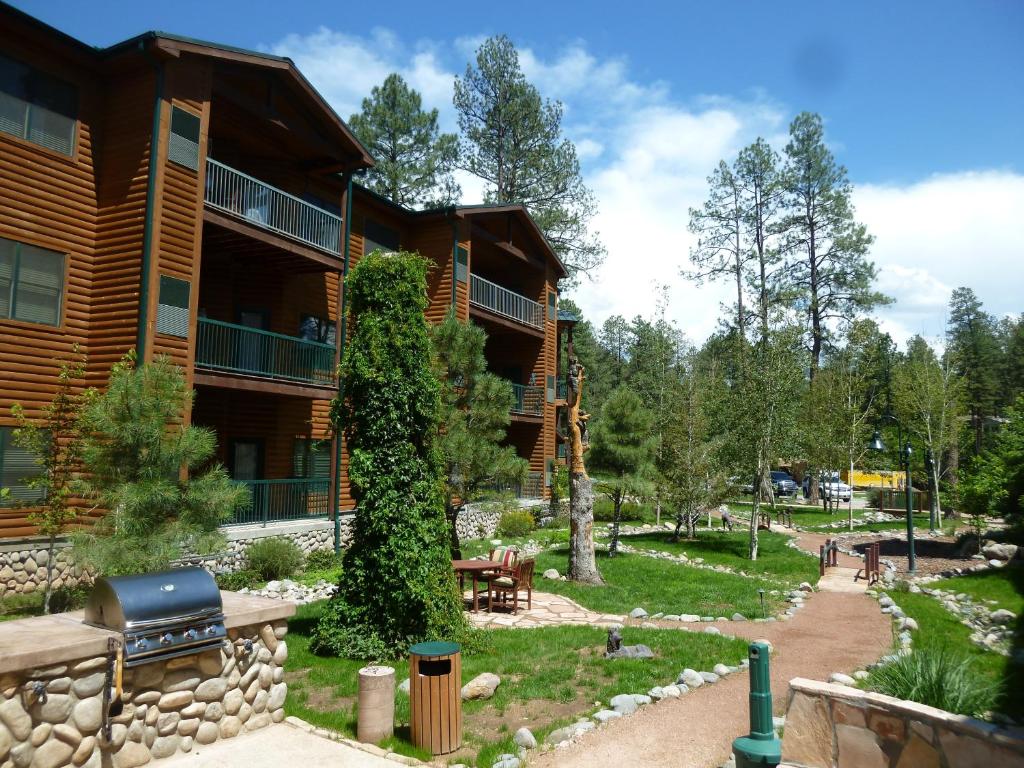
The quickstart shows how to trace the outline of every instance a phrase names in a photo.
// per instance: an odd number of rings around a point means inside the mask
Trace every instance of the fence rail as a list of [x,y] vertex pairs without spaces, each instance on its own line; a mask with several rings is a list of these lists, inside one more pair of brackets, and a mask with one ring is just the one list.
[[[883,488],[870,489],[868,496],[868,506],[895,515],[905,515],[906,503],[905,491]],[[912,504],[915,514],[922,514],[930,510],[930,492],[915,489],[912,494]]]
[[249,524],[260,523],[265,526],[269,522],[295,520],[328,516],[330,509],[329,479],[281,479],[237,481],[248,488],[251,494],[249,506],[238,512],[228,524]]
[[329,344],[311,341],[206,318],[199,318],[196,353],[196,367],[211,369],[284,380],[330,386],[335,383],[335,348]]
[[336,255],[341,254],[341,217],[208,157],[205,196],[205,203],[211,207],[242,218],[260,227],[298,240]]
[[476,275],[471,274],[470,302],[510,319],[541,329],[544,323],[544,307],[538,303]]
[[515,399],[511,411],[515,413],[530,415],[543,415],[545,392],[543,387],[511,383]]

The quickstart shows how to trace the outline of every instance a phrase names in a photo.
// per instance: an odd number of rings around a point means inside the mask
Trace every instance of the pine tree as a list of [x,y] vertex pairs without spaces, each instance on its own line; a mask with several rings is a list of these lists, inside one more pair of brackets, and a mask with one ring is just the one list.
[[476,499],[483,488],[496,484],[509,484],[526,479],[529,463],[517,455],[514,447],[502,445],[511,419],[510,410],[515,400],[510,383],[487,371],[484,353],[486,334],[483,329],[470,323],[460,323],[452,310],[443,323],[431,329],[434,358],[441,384],[441,408],[439,442],[445,465],[446,514],[450,528],[453,557],[460,558],[461,552],[456,526],[458,515],[468,502]]
[[487,183],[487,202],[525,205],[555,251],[563,259],[571,277],[594,270],[604,259],[604,248],[589,226],[596,211],[596,202],[592,192],[584,184],[575,147],[562,133],[562,103],[545,100],[523,74],[515,47],[507,36],[487,38],[477,51],[474,65],[468,64],[463,77],[455,79],[454,103],[462,136],[460,164],[463,168]]
[[340,370],[346,395],[334,403],[332,419],[345,436],[349,451],[349,475],[356,507],[352,541],[345,554],[339,592],[328,605],[314,633],[312,647],[318,652],[368,659],[393,659],[420,640],[459,640],[467,630],[451,564],[443,492],[444,459],[437,439],[441,387],[431,361],[431,345],[425,316],[427,261],[416,254],[376,252],[363,258],[351,272],[347,282],[351,335]]
[[73,536],[74,558],[107,576],[164,569],[183,554],[207,554],[224,546],[218,527],[248,503],[248,490],[231,480],[223,466],[208,464],[215,453],[216,437],[211,430],[181,423],[194,395],[181,370],[164,358],[137,367],[131,354],[114,365],[106,391],[86,390],[81,415],[84,485],[87,495],[109,512],[92,527]]
[[656,446],[652,430],[654,418],[637,395],[625,387],[619,387],[609,396],[593,429],[591,454],[591,467],[606,476],[597,487],[612,500],[614,514],[612,531],[609,547],[609,557],[614,557],[617,551],[622,508],[627,498],[645,495],[649,491]]
[[449,205],[459,202],[461,191],[452,174],[458,158],[458,139],[456,135],[439,132],[437,109],[423,110],[420,94],[409,86],[398,73],[387,75],[383,85],[373,87],[370,97],[363,99],[361,113],[352,115],[349,121],[353,131],[375,159],[376,165],[367,172],[366,186],[394,202],[407,207],[425,207]]
[[860,314],[890,300],[872,288],[877,270],[866,257],[873,238],[862,224],[856,222],[851,198],[852,190],[845,167],[839,165],[825,144],[822,121],[819,115],[804,112],[791,122],[783,180],[788,210],[786,223],[786,246],[792,257],[787,276],[788,288],[793,291],[806,315],[810,354],[810,380],[814,379],[835,326],[848,323]]
[[12,412],[19,425],[14,434],[15,442],[35,457],[41,473],[27,480],[28,486],[40,492],[39,508],[28,515],[29,522],[37,526],[39,534],[48,539],[44,601],[44,613],[49,614],[53,585],[53,576],[55,561],[55,542],[79,516],[80,508],[75,502],[76,492],[80,490],[78,479],[82,444],[81,415],[81,396],[75,392],[84,374],[85,365],[76,344],[72,351],[72,360],[61,361],[56,392],[52,400],[44,406],[42,420],[30,420],[21,404],[13,405]]
[[994,319],[983,310],[981,302],[971,288],[962,287],[954,290],[950,303],[947,330],[947,352],[950,356],[955,370],[963,382],[964,403],[969,416],[973,437],[971,455],[978,456],[984,448],[986,421],[996,414],[996,408],[999,395],[999,349]]

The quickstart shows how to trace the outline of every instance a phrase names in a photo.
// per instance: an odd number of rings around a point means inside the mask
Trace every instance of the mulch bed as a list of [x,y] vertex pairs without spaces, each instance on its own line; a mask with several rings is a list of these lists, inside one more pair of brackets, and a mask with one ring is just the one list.
[[[954,568],[967,568],[979,562],[968,556],[958,556],[958,545],[953,537],[915,537],[916,575],[920,576],[938,574]],[[894,563],[899,574],[905,574],[908,566],[907,555],[908,548],[905,535],[893,534],[887,538],[880,538],[876,536],[850,537],[843,537],[843,543],[860,553],[864,553],[868,544],[880,542],[880,558]]]

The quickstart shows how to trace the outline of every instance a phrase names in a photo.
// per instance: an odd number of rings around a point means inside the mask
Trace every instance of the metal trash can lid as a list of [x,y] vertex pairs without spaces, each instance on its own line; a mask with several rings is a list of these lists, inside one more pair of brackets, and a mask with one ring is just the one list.
[[459,644],[451,642],[436,641],[418,643],[410,648],[410,654],[422,657],[436,657],[453,655],[460,652],[461,648]]

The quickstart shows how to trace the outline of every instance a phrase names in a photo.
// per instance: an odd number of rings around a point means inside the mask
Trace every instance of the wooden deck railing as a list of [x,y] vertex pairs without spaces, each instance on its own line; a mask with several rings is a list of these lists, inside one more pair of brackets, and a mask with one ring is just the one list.
[[335,255],[341,255],[342,218],[330,212],[208,157],[205,193],[205,202],[208,206],[241,218],[264,229],[290,237]]
[[298,338],[201,317],[198,321],[195,367],[283,380],[329,386],[335,383],[335,350],[332,345]]
[[544,322],[544,309],[542,305],[523,296],[471,273],[470,298],[471,303],[489,310],[494,313],[533,327],[542,329]]

